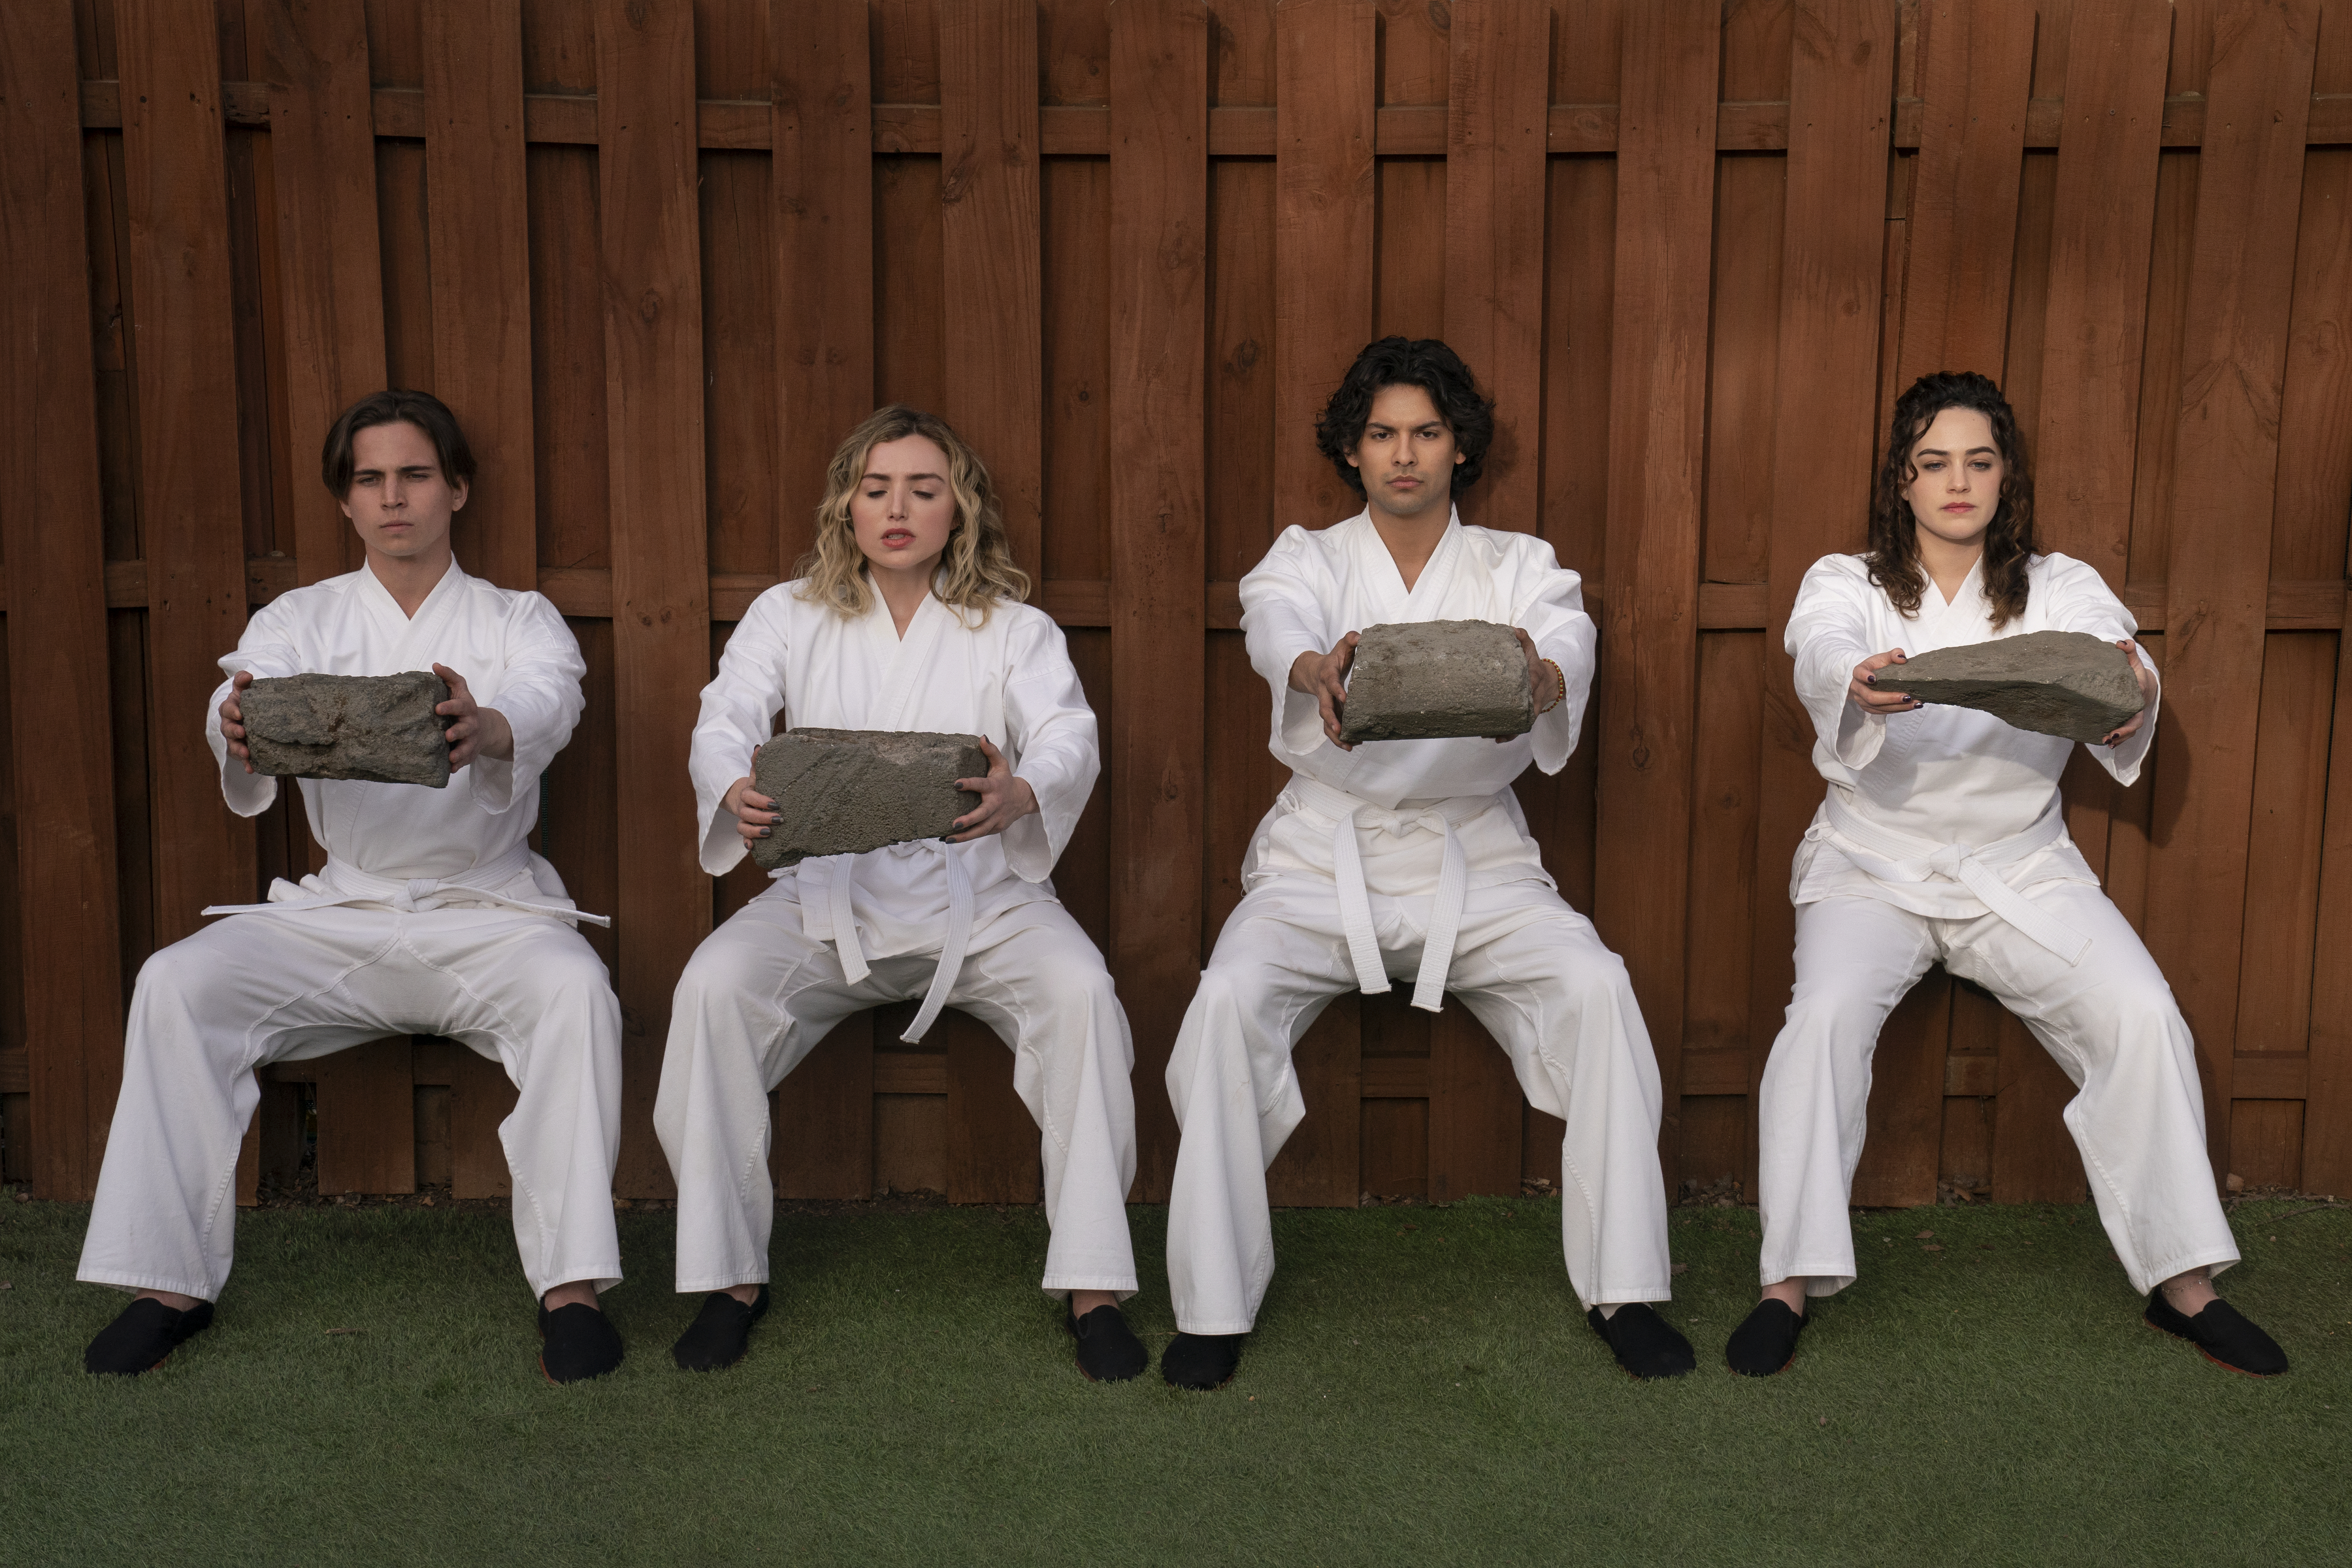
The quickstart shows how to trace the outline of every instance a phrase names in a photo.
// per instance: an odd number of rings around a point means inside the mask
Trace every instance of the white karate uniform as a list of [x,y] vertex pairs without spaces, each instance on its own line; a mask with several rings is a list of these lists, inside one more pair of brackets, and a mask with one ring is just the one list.
[[[1175,1044],[1166,1080],[1182,1131],[1169,1217],[1169,1268],[1179,1327],[1191,1333],[1249,1331],[1275,1269],[1264,1173],[1305,1113],[1289,1053],[1335,994],[1387,992],[1391,975],[1414,982],[1413,1005],[1434,1012],[1450,988],[1507,1050],[1530,1103],[1564,1120],[1562,1238],[1570,1284],[1586,1305],[1666,1300],[1671,1294],[1663,1180],[1655,1149],[1662,1103],[1657,1067],[1623,964],[1555,890],[1509,784],[1530,763],[1556,773],[1576,745],[1593,667],[1595,636],[1575,573],[1559,567],[1550,546],[1536,536],[1462,526],[1455,517],[1410,592],[1366,512],[1319,532],[1290,527],[1240,584],[1248,653],[1273,692],[1270,750],[1294,774],[1255,835],[1243,868],[1244,897],[1225,924]],[[1565,697],[1519,738],[1377,741],[1343,752],[1325,738],[1317,700],[1288,688],[1295,659],[1373,625],[1473,618],[1523,627],[1566,677]]]
[[988,737],[1034,792],[1040,808],[1003,833],[962,843],[924,839],[853,856],[813,858],[771,873],[771,886],[700,944],[677,985],[655,1114],[656,1130],[678,1184],[677,1284],[686,1293],[768,1280],[772,1214],[768,1094],[845,1016],[887,1002],[925,997],[906,1040],[918,1040],[946,1005],[980,1016],[1014,1050],[1013,1088],[1040,1125],[1045,1204],[1052,1232],[1042,1286],[1046,1292],[1137,1289],[1124,1202],[1136,1168],[1129,1030],[1101,954],[1056,899],[1049,879],[1100,771],[1096,723],[1057,625],[1034,606],[1000,601],[982,626],[927,595],[901,637],[880,596],[857,618],[799,598],[795,581],[760,595],[730,637],[703,701],[690,752],[706,871],[724,875],[748,852],[723,800],[782,710],[788,727],[964,733]]
[[[513,1223],[524,1272],[535,1295],[580,1279],[605,1289],[621,1279],[610,1185],[619,1123],[619,1009],[603,963],[572,923],[578,916],[554,869],[525,843],[537,819],[540,777],[579,719],[584,663],[562,616],[545,598],[469,577],[454,562],[411,619],[367,568],[287,593],[255,613],[223,672],[268,678],[307,673],[382,676],[446,665],[465,678],[478,704],[502,712],[513,732],[513,759],[477,758],[445,786],[301,779],[310,828],[330,857],[321,873],[272,885],[268,903],[208,910],[226,917],[152,955],[140,973],[127,1025],[124,1074],[78,1277],[86,1281],[215,1299],[231,1268],[236,1160],[260,1092],[253,1068],[321,1056],[392,1033],[428,1033],[454,1038],[502,1065],[520,1098],[499,1131],[514,1182]],[[250,817],[273,802],[278,784],[230,756],[217,714],[230,681],[211,697],[206,726],[229,807]]]
[[[1798,694],[1817,726],[1814,759],[1830,789],[1795,858],[1790,894],[1798,908],[1793,996],[1759,1087],[1761,1281],[1803,1277],[1809,1295],[1833,1294],[1856,1276],[1847,1200],[1864,1137],[1872,1057],[1884,1018],[1933,962],[1991,991],[2042,1043],[2080,1091],[2063,1110],[2112,1245],[2137,1290],[2200,1265],[2225,1267],[2238,1257],[2211,1179],[2193,1041],[2160,972],[2066,834],[2058,782],[2074,742],[2017,729],[1985,712],[1936,705],[1888,716],[1867,714],[1847,694],[1853,668],[1893,647],[1912,655],[2048,629],[2087,633],[2111,643],[2136,637],[2135,621],[2090,565],[2053,553],[2031,562],[2026,613],[1995,633],[1978,567],[1949,603],[1931,582],[1916,617],[1901,615],[1856,555],[1828,555],[1806,574],[1786,635]],[[2135,781],[2157,728],[2152,702],[2138,731],[2119,746],[2088,749],[2121,784]],[[1877,685],[1900,690],[1900,666],[1880,671]]]

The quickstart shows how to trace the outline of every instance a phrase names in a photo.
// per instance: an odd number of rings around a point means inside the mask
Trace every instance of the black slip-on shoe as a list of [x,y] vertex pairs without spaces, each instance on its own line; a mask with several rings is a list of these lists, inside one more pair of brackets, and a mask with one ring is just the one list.
[[2263,1330],[2221,1299],[2212,1300],[2193,1317],[2180,1312],[2165,1299],[2160,1286],[2150,1293],[2143,1319],[2152,1327],[2195,1344],[2209,1360],[2244,1375],[2268,1377],[2286,1373],[2290,1365],[2281,1347]]
[[1644,1302],[1620,1304],[1612,1316],[1604,1318],[1598,1306],[1588,1309],[1587,1322],[1610,1347],[1620,1367],[1638,1379],[1653,1380],[1684,1375],[1696,1368],[1695,1355],[1689,1342]]
[[751,1328],[767,1311],[771,1291],[763,1282],[753,1302],[747,1305],[723,1289],[708,1294],[695,1320],[673,1345],[673,1359],[681,1371],[708,1372],[731,1367],[746,1354]]
[[215,1313],[212,1302],[201,1300],[186,1310],[174,1310],[152,1297],[140,1297],[93,1339],[85,1352],[85,1371],[92,1374],[135,1375],[159,1367],[175,1347],[210,1325]]
[[1161,1364],[1164,1380],[1175,1387],[1203,1391],[1221,1388],[1235,1375],[1244,1334],[1211,1335],[1179,1332],[1163,1352]]
[[1124,1321],[1123,1314],[1114,1303],[1097,1307],[1082,1318],[1066,1312],[1066,1326],[1077,1341],[1076,1360],[1079,1370],[1092,1382],[1129,1381],[1142,1373],[1150,1363],[1147,1350]]
[[601,1376],[614,1371],[624,1360],[623,1340],[600,1309],[576,1302],[551,1311],[541,1305],[539,1322],[544,1341],[540,1363],[543,1374],[551,1384],[563,1384]]
[[1777,1299],[1762,1300],[1735,1330],[1727,1343],[1726,1358],[1732,1372],[1759,1378],[1774,1375],[1792,1363],[1797,1342],[1808,1320]]

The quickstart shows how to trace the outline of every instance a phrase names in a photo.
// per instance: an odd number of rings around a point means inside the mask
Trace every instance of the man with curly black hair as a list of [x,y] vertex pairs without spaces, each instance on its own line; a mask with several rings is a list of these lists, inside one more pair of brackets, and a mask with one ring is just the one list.
[[[1557,891],[1509,786],[1529,763],[1557,773],[1576,744],[1592,672],[1596,632],[1581,604],[1580,582],[1535,534],[1462,526],[1451,499],[1477,479],[1495,432],[1491,405],[1459,357],[1442,342],[1387,337],[1363,349],[1317,423],[1317,444],[1367,504],[1357,516],[1318,530],[1291,525],[1240,585],[1247,651],[1272,692],[1271,751],[1294,775],[1255,833],[1242,872],[1245,896],[1227,921],[1181,1026],[1166,1078],[1182,1132],[1169,1215],[1169,1270],[1180,1332],[1162,1357],[1163,1376],[1177,1386],[1213,1389],[1232,1378],[1274,1270],[1265,1172],[1306,1110],[1289,1060],[1293,1045],[1337,994],[1388,992],[1391,975],[1414,981],[1413,1005],[1434,1013],[1451,989],[1506,1049],[1531,1104],[1564,1120],[1562,1226],[1568,1276],[1591,1324],[1626,1371],[1643,1378],[1679,1375],[1695,1365],[1689,1342],[1647,1304],[1671,1296],[1664,1185],[1655,1149],[1662,1106],[1658,1067],[1622,963]],[[1378,624],[1478,620],[1511,626],[1527,663],[1537,718],[1519,736],[1344,742],[1341,724],[1360,630]]]

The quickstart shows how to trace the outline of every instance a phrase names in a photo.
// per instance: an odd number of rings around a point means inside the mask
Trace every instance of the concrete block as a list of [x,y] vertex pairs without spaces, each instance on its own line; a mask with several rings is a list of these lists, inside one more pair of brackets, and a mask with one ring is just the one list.
[[268,775],[412,784],[440,789],[450,774],[445,721],[434,709],[449,699],[449,689],[440,678],[428,672],[413,671],[386,677],[355,677],[318,674],[257,679],[245,690],[240,702],[254,771]]
[[1530,730],[1536,714],[1525,658],[1511,627],[1493,623],[1464,620],[1381,625],[1365,629],[1355,653],[1341,719],[1341,738],[1351,744],[1368,741],[1516,735]]
[[945,837],[955,819],[979,805],[979,795],[956,788],[956,779],[985,775],[990,766],[974,736],[933,732],[794,729],[761,746],[753,773],[757,791],[777,801],[780,818],[771,837],[752,844],[751,858],[764,869],[796,864],[804,858],[865,852],[899,842]]
[[2142,710],[2144,704],[2136,674],[2123,650],[2097,637],[2075,632],[2042,631],[1922,654],[1878,671],[1872,683],[1881,690],[1901,690],[1924,702],[1968,708],[1993,714],[2016,728],[2084,742],[2097,742]]

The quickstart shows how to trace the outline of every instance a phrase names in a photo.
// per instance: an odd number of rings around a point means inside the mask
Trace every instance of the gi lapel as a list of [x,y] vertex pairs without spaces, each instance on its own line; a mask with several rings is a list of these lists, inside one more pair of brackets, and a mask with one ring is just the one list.
[[1445,605],[1457,573],[1463,546],[1458,514],[1452,514],[1438,543],[1407,596],[1402,618],[1408,621],[1425,621],[1444,618]]
[[925,673],[930,668],[946,622],[952,613],[928,594],[918,606],[903,637],[897,637],[887,606],[880,604],[877,593],[877,611],[883,634],[892,637],[895,644],[884,664],[884,679],[874,717],[876,728],[889,731],[912,730],[918,703],[923,692]]
[[[454,560],[412,617],[405,617],[400,635],[394,638],[385,667],[378,673],[390,674],[412,670],[426,671],[436,662],[448,663],[473,682],[483,672],[465,669],[451,660],[456,651],[442,646],[457,611],[465,597],[466,575]],[[391,595],[377,583],[375,590],[389,601]]]

